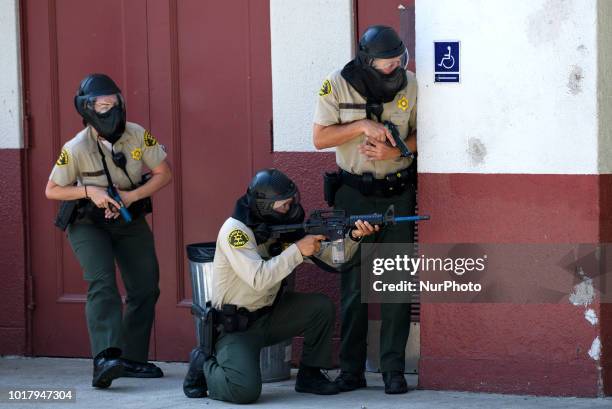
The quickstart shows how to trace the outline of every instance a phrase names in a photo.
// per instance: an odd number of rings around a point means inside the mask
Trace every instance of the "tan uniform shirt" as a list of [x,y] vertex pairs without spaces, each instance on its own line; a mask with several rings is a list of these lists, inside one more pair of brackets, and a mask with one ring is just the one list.
[[[97,138],[93,129],[88,126],[65,144],[55,165],[52,170],[49,179],[58,185],[63,186],[72,185],[75,181],[80,185],[91,185],[103,187],[107,187],[108,183],[102,163],[102,158],[98,149]],[[158,166],[166,157],[165,151],[153,136],[138,124],[127,122],[125,131],[120,139],[113,146],[114,152],[123,152],[127,160],[126,169],[134,184],[138,185],[141,179],[143,164],[152,169]],[[123,171],[113,163],[111,151],[104,144],[100,142],[113,183],[119,186],[120,190],[131,190],[131,183]]]
[[[272,304],[284,278],[288,276],[298,265],[305,261],[296,244],[292,244],[277,256],[269,258],[268,251],[269,242],[257,245],[253,231],[241,221],[233,218],[228,218],[221,228],[217,240],[213,268],[211,297],[213,306],[218,309],[224,304],[233,304],[253,311]],[[346,261],[350,259],[355,253],[359,243],[347,238],[345,242]],[[315,256],[330,265],[337,266],[331,263],[331,246],[328,246]]]
[[[332,73],[326,78],[320,91],[314,114],[314,123],[325,126],[337,124],[344,124],[366,118],[365,99],[341,76],[341,69]],[[407,167],[412,163],[412,158],[403,158],[368,161],[366,156],[359,152],[358,146],[364,142],[366,138],[364,133],[337,147],[336,148],[336,161],[339,167],[348,172],[360,175],[366,172],[372,172],[375,178],[381,179],[388,174]],[[398,92],[394,100],[383,105],[382,121],[388,120],[396,124],[403,140],[416,129],[417,107],[417,84],[415,74],[407,70],[407,84],[405,88]]]

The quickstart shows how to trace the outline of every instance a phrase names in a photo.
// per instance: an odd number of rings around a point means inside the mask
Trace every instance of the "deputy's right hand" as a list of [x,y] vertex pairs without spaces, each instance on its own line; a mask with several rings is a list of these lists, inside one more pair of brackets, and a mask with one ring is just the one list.
[[395,142],[391,133],[385,126],[380,123],[367,119],[360,120],[361,128],[362,132],[367,136],[379,142],[383,143],[388,140],[392,146],[396,146]]
[[295,243],[303,256],[310,256],[319,252],[321,248],[321,243],[319,242],[327,238],[323,235],[307,235]]
[[111,204],[117,208],[118,210],[121,206],[109,196],[106,189],[101,187],[95,186],[87,186],[87,190],[90,200],[99,208],[103,208],[109,210],[111,210],[109,206]]

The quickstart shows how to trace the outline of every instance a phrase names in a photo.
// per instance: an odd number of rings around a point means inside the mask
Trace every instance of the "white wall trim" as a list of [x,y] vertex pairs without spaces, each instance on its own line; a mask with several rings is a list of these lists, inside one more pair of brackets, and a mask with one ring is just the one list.
[[0,12],[0,74],[0,121],[0,149],[18,149],[23,148],[22,94],[19,23],[19,15],[18,0],[4,0]]

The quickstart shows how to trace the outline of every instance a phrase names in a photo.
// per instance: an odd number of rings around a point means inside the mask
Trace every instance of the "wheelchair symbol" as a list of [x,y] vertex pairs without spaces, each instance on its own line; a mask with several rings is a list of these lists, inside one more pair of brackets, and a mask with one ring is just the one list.
[[453,56],[451,54],[451,46],[446,46],[448,52],[444,55],[441,61],[437,65],[438,67],[442,67],[445,69],[449,69],[453,68],[455,64],[455,60]]

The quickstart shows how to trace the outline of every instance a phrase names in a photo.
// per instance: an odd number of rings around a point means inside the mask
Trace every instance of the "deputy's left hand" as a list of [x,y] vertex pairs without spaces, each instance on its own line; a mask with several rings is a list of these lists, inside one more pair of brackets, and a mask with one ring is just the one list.
[[137,201],[134,191],[123,191],[117,188],[117,192],[118,192],[124,205],[126,208],[130,206],[133,202]]
[[355,223],[355,228],[351,232],[352,237],[355,239],[360,239],[364,237],[372,234],[381,230],[379,225],[372,226],[368,221],[364,222],[358,219]]
[[400,157],[400,152],[398,148],[390,146],[383,142],[379,142],[372,138],[367,138],[365,143],[359,145],[359,149],[360,153],[366,156],[368,160],[378,160],[395,159]]
[[112,205],[108,206],[110,207],[109,209],[105,209],[105,218],[108,219],[115,219],[119,217],[120,215],[119,211]]

